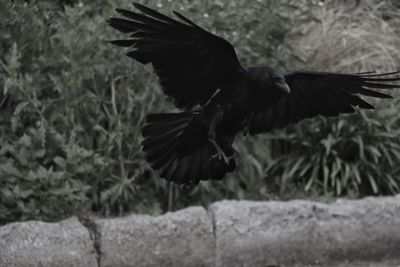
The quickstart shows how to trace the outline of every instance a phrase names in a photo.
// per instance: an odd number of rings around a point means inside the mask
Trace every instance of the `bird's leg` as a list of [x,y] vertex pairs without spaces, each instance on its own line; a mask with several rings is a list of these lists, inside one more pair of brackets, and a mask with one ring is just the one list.
[[216,141],[212,139],[209,139],[209,140],[214,146],[217,152],[213,156],[212,154],[211,159],[217,158],[219,159],[223,159],[226,164],[229,164],[229,160],[232,158],[226,156],[226,155],[219,145],[218,145]]
[[218,124],[222,121],[223,117],[223,112],[218,106],[218,111],[213,115],[211,119],[208,133],[208,137],[209,141],[213,144],[216,150],[216,154],[212,155],[211,158],[214,159],[214,158],[223,159],[226,164],[230,163],[229,162],[229,159],[221,148],[216,141],[216,134],[217,136],[216,129]]
[[239,164],[240,160],[240,157],[238,153],[234,148],[233,151],[232,155],[228,157],[229,161],[232,159],[237,163],[235,164]]

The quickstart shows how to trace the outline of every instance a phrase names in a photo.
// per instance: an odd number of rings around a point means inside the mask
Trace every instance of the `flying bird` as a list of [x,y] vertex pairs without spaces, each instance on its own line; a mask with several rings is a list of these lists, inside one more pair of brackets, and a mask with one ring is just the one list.
[[237,167],[239,157],[232,145],[235,138],[240,132],[251,135],[265,133],[318,115],[333,117],[345,113],[353,113],[356,107],[363,109],[375,108],[359,96],[366,96],[380,98],[390,98],[391,96],[375,90],[400,88],[398,72],[378,74],[371,72],[348,74],[325,72],[296,71],[285,73],[280,73],[268,67],[245,67],[241,65],[233,47],[228,41],[207,31],[174,10],[175,18],[169,17],[141,4],[134,3],[135,11],[116,9],[121,17],[108,19],[109,25],[123,33],[128,34],[127,39],[110,41],[115,45],[129,48],[127,55],[142,64],[152,64],[164,93],[173,99],[180,112],[147,115],[142,132],[144,139],[142,146],[146,158],[153,170],[157,171],[162,178],[180,184],[196,184],[203,180],[219,180]]

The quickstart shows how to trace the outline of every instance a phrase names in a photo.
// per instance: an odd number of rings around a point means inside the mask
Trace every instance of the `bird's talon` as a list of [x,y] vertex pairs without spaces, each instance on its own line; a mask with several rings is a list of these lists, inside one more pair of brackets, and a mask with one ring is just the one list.
[[210,157],[212,158],[210,159],[214,159],[216,158],[220,160],[224,160],[225,163],[228,164],[230,159],[226,156],[224,152],[220,147],[214,140],[210,139],[209,140],[214,146],[216,150],[216,153]]

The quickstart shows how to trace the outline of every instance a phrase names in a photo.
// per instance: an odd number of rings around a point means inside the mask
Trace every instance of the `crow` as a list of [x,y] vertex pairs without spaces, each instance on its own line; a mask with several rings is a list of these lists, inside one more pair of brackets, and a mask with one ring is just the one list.
[[374,109],[372,105],[360,98],[360,95],[379,98],[391,98],[391,96],[374,90],[400,88],[399,75],[400,71],[380,74],[369,72],[346,74],[326,72],[297,71],[281,73],[268,67],[243,67],[240,63],[233,47],[228,41],[205,30],[178,12],[173,11],[176,18],[169,17],[138,3],[134,3],[135,11],[116,9],[121,17],[108,19],[108,24],[119,31],[129,35],[126,39],[110,41],[115,45],[129,48],[127,55],[142,64],[152,64],[164,93],[173,99],[175,105],[181,112],[176,112],[147,115],[142,129],[143,139],[142,148],[146,159],[154,171],[158,172],[160,177],[178,184],[197,184],[202,180],[220,180],[228,173],[234,171],[239,161],[238,153],[232,146],[236,135],[240,133],[254,135],[268,132],[318,115],[333,117],[345,113],[353,113],[356,107],[363,109]]

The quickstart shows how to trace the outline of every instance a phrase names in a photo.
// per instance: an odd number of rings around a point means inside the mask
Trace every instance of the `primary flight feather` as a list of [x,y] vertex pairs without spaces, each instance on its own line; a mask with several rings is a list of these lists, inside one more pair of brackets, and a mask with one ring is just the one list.
[[252,135],[266,132],[319,115],[332,117],[344,113],[354,113],[354,107],[365,109],[375,108],[359,96],[367,96],[381,98],[390,98],[391,96],[374,90],[400,88],[398,72],[378,74],[373,73],[345,74],[322,72],[297,71],[281,74],[268,67],[242,67],[233,47],[228,41],[205,30],[177,12],[173,12],[177,19],[171,18],[141,4],[134,3],[135,11],[116,9],[123,18],[112,18],[108,20],[109,25],[120,31],[130,35],[127,39],[111,41],[116,46],[129,47],[128,56],[143,64],[152,64],[160,82],[163,92],[174,99],[175,105],[183,111],[175,113],[151,114],[147,116],[142,132],[144,137],[143,150],[150,165],[161,177],[179,184],[195,184],[202,180],[212,179],[217,180],[222,179],[227,172],[232,172],[238,163],[238,155],[232,146],[235,137],[240,131]]

